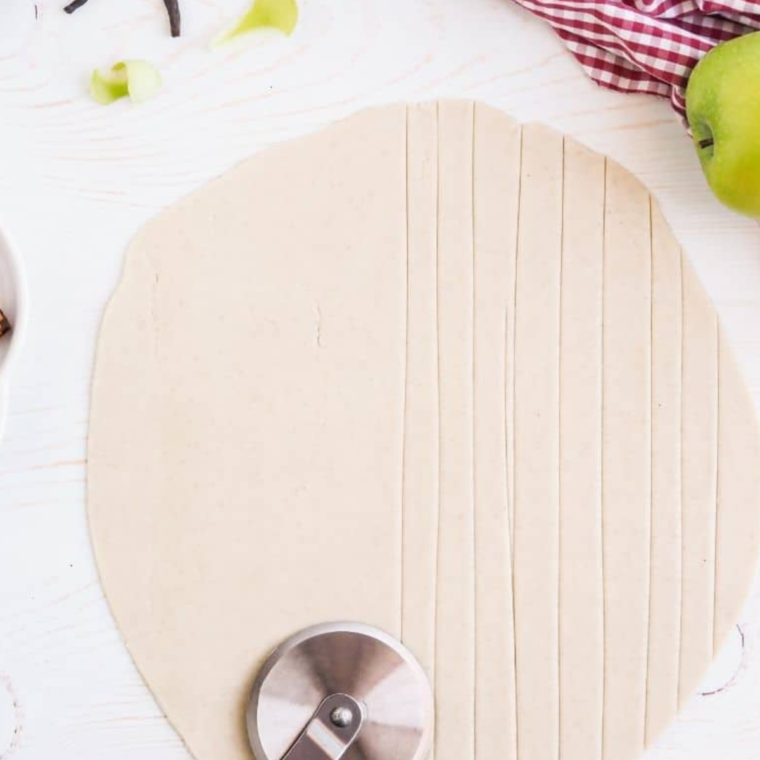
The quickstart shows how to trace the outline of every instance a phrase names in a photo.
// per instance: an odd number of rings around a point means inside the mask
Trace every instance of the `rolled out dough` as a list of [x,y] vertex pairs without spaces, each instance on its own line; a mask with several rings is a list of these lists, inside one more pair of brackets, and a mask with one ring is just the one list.
[[760,452],[754,412],[713,309],[649,193],[623,168],[543,126],[518,124],[487,106],[461,102],[380,108],[255,157],[162,214],[132,242],[123,278],[103,322],[94,383],[89,455],[89,516],[102,581],[127,645],[155,696],[197,760],[249,760],[242,710],[255,672],[272,646],[304,626],[342,618],[373,624],[406,641],[428,672],[437,698],[435,760],[632,760],[648,746],[691,694],[739,612],[754,570],[760,535]]

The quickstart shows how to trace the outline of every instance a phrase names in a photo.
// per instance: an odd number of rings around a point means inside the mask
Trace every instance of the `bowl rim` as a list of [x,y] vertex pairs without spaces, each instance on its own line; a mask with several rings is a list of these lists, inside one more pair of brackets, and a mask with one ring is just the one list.
[[8,381],[25,339],[28,315],[28,307],[27,286],[25,273],[18,248],[8,230],[0,219],[0,256],[4,256],[8,264],[15,292],[16,306],[16,312],[13,318],[12,328],[8,350],[0,366],[0,392],[7,389]]

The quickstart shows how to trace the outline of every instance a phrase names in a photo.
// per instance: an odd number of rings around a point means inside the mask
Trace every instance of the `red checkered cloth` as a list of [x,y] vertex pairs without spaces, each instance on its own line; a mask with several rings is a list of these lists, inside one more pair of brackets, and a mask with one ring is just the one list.
[[760,28],[760,0],[515,0],[521,5],[550,24],[592,79],[601,85],[618,91],[647,93],[669,98],[674,108],[683,117],[685,113],[685,89],[688,77],[696,64],[714,45]]

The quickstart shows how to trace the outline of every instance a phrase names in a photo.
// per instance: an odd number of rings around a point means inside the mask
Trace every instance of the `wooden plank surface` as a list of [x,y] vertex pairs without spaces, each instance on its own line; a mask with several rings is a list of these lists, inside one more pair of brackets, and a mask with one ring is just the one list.
[[[523,121],[540,120],[620,162],[652,190],[723,319],[756,403],[760,401],[760,238],[757,226],[720,208],[710,195],[681,126],[663,101],[608,93],[592,85],[546,27],[503,0],[302,0],[302,20],[292,39],[264,38],[212,54],[207,43],[218,27],[246,5],[239,0],[184,0],[185,37],[171,40],[160,0],[96,0],[69,18],[53,0],[39,0],[20,23],[15,54],[0,56],[0,222],[9,228],[23,250],[29,276],[33,314],[28,342],[15,376],[6,438],[0,446],[0,760],[81,760],[107,753],[111,759],[176,760],[189,757],[148,694],[122,645],[99,586],[89,544],[84,507],[85,450],[90,380],[97,328],[106,301],[120,273],[122,252],[140,226],[165,206],[252,153],[377,103],[459,97],[484,100]],[[698,695],[647,756],[652,760],[744,760],[760,757],[760,584],[756,583],[749,605]],[[91,103],[85,92],[90,69],[128,57],[148,57],[160,66],[166,85],[157,99],[137,109],[124,102],[105,109]]]

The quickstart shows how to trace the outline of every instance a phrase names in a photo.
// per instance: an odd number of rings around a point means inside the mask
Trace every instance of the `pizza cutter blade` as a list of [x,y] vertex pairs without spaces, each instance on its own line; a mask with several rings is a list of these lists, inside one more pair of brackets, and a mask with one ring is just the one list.
[[378,629],[359,623],[331,623],[310,627],[287,639],[267,659],[255,679],[247,708],[246,719],[250,743],[256,760],[425,760],[432,738],[434,706],[431,688],[423,670],[412,654],[399,641]]

